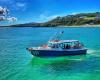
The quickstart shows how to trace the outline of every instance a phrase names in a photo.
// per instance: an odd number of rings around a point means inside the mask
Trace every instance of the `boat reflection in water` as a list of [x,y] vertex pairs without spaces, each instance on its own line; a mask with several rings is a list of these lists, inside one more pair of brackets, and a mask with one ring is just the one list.
[[56,57],[44,57],[46,58],[38,57],[34,56],[31,60],[31,62],[30,60],[31,64],[47,64],[61,62],[66,62],[79,61],[83,61],[87,58],[89,57],[86,55],[73,55],[75,56],[70,56]]

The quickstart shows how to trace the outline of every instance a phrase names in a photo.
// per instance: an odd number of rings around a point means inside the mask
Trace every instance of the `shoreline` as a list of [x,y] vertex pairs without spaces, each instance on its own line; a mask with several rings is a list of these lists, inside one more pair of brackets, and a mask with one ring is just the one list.
[[[66,25],[54,26],[55,27],[51,26],[50,27],[54,28],[60,27],[59,28],[63,27],[68,28],[84,28],[88,27],[89,28],[93,28],[98,27],[99,29],[100,25],[100,24],[96,25],[74,25],[70,26]],[[20,28],[24,28],[24,26],[5,26],[0,26],[0,28],[18,28],[16,27]],[[38,28],[42,27],[49,28],[49,27],[44,26],[25,26],[26,27]]]
[[58,26],[59,27],[69,27],[67,28],[73,27],[77,27],[75,28],[79,27],[83,28],[87,27],[91,27],[89,28],[94,27],[100,27],[100,24],[96,25],[78,25],[66,26],[68,25]]

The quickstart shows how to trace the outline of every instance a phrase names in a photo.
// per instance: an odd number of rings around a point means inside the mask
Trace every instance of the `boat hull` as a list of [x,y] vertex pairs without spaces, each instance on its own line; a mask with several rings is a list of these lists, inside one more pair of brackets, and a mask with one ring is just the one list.
[[43,57],[56,57],[63,56],[76,55],[83,55],[87,53],[87,49],[75,49],[73,50],[31,50],[31,54],[34,56]]

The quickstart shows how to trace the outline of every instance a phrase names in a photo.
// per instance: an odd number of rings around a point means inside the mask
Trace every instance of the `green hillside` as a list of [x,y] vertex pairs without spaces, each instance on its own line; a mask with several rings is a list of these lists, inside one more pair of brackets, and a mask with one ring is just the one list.
[[59,16],[52,20],[42,23],[32,23],[20,24],[12,25],[9,27],[43,27],[41,26],[46,27],[50,27],[63,26],[74,26],[87,25],[99,25],[100,23],[100,12],[95,12],[97,13],[82,13],[74,15],[69,15],[62,17]]

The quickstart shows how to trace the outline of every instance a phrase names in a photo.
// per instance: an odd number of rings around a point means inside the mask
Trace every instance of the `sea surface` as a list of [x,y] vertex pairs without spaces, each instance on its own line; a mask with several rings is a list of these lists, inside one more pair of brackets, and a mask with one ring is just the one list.
[[[0,28],[0,80],[100,80],[100,28],[31,28],[25,27],[27,28]],[[40,58],[32,56],[26,49],[26,48],[36,46],[42,45],[44,44],[57,33],[61,32],[59,31],[64,31],[64,33],[61,37],[61,39],[75,39],[79,40],[85,44],[85,45],[88,49],[87,55],[79,56],[70,56],[64,57],[46,58]]]

